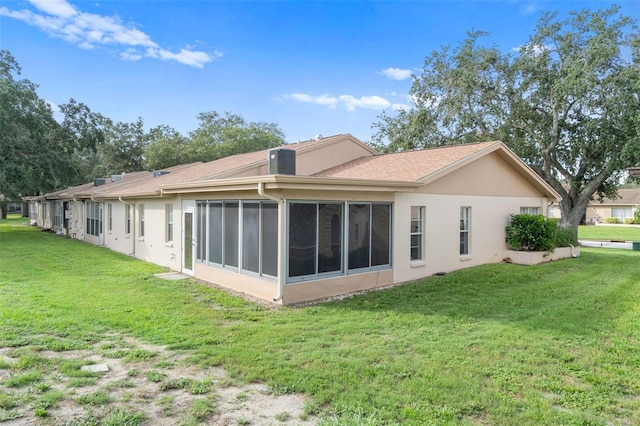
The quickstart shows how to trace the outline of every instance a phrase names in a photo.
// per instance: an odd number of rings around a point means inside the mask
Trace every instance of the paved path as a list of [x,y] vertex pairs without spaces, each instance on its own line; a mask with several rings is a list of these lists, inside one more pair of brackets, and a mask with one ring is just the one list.
[[632,242],[618,242],[606,241],[584,240],[580,240],[579,242],[582,246],[586,247],[609,248],[623,249],[627,249],[632,250]]

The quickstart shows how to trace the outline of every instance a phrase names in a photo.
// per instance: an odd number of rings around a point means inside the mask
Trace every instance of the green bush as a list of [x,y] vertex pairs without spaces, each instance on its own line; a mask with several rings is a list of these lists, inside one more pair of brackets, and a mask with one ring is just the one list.
[[624,220],[624,224],[633,224],[635,223],[635,219],[633,218],[625,218]]
[[577,235],[572,229],[556,227],[555,233],[554,246],[557,247],[575,247],[579,245]]
[[607,217],[606,219],[605,217],[605,222],[611,224],[619,224],[620,222],[620,220],[618,218],[614,217]]
[[556,231],[556,223],[547,219],[542,215],[517,214],[511,216],[511,224],[506,227],[506,241],[511,249],[521,251],[549,251],[555,249]]
[[640,224],[640,205],[637,205],[636,208],[634,216],[634,223],[636,224]]

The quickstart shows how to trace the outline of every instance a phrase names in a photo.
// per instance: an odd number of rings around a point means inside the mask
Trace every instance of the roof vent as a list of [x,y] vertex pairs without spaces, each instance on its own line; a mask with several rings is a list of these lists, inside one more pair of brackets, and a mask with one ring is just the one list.
[[96,178],[94,181],[94,186],[100,186],[106,184],[106,178]]
[[117,175],[111,175],[111,182],[122,181],[123,179],[123,175],[115,174]]
[[317,134],[314,138],[314,140],[319,140],[323,138],[324,137],[320,134]]
[[153,177],[157,177],[171,173],[169,171],[161,170],[154,170],[153,173]]
[[268,151],[269,173],[270,174],[295,175],[296,155],[295,150],[282,148],[275,148]]

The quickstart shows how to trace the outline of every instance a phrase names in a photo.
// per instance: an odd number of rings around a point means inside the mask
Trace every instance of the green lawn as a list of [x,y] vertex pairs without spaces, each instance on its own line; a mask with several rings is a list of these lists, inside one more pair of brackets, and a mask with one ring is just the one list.
[[628,226],[580,226],[578,233],[579,239],[613,241],[640,241],[640,225],[636,225],[632,227]]
[[[307,411],[320,415],[323,424],[429,424],[556,425],[560,424],[623,425],[640,424],[640,253],[620,250],[583,249],[581,258],[528,267],[509,264],[488,265],[434,277],[385,291],[309,307],[268,309],[190,280],[164,281],[152,276],[162,268],[90,245],[44,233],[13,220],[0,221],[0,348],[30,345],[61,352],[90,347],[109,333],[125,333],[147,342],[187,351],[193,364],[223,366],[235,379],[265,381],[274,392],[302,392],[314,399]],[[21,367],[30,380],[37,382],[39,365],[27,363]],[[3,396],[0,388],[0,413]]]

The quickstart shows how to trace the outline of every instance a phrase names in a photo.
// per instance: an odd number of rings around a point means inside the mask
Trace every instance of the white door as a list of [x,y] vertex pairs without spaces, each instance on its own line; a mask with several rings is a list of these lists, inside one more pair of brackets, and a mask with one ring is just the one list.
[[182,272],[189,275],[194,275],[195,253],[195,206],[188,205],[186,201],[183,205],[182,233]]

